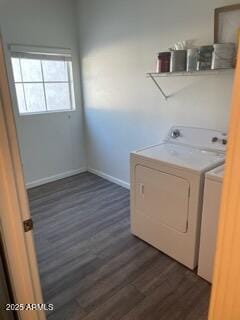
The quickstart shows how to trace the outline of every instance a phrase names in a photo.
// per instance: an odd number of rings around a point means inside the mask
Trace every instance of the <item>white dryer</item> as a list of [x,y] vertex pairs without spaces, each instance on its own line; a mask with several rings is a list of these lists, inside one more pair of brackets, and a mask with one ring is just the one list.
[[203,205],[202,221],[201,226],[200,245],[198,267],[198,275],[210,282],[212,282],[213,268],[215,253],[216,246],[217,230],[219,218],[220,202],[221,198],[222,184],[224,173],[224,165],[222,165],[206,173],[205,178]]
[[203,189],[204,179],[204,173],[224,162],[226,142],[226,135],[219,131],[197,128],[184,127],[180,126],[171,128],[171,129],[164,143],[139,150],[131,153],[131,229],[132,233],[183,264],[192,269],[196,268],[198,257],[201,218]]

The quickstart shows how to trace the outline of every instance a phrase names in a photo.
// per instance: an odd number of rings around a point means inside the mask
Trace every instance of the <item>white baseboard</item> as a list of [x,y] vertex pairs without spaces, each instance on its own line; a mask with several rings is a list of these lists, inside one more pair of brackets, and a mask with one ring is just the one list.
[[89,171],[86,169],[88,168],[81,168],[79,169],[73,170],[58,174],[59,175],[56,175],[44,178],[27,183],[26,184],[26,188],[29,189],[35,187],[51,182],[58,180],[75,175],[81,173]]
[[97,170],[90,168],[79,168],[81,169],[73,170],[56,175],[44,178],[30,182],[26,183],[26,188],[28,189],[42,185],[46,184],[47,183],[59,180],[68,177],[81,173],[89,171],[90,172],[107,180],[114,183],[119,185],[125,188],[130,189],[130,184],[125,181],[122,180],[109,175]]
[[109,181],[119,185],[125,188],[130,189],[130,184],[125,181],[119,179],[109,175],[97,170],[90,168],[89,168],[86,170],[105,179]]

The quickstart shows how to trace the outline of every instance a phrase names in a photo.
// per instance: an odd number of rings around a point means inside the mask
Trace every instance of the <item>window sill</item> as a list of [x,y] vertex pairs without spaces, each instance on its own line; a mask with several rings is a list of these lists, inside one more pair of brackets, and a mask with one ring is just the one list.
[[22,113],[18,113],[18,116],[19,118],[24,117],[33,116],[37,115],[35,116],[44,115],[55,114],[70,113],[78,111],[80,111],[76,108],[72,110],[67,109],[65,110],[55,110],[51,111],[37,112]]

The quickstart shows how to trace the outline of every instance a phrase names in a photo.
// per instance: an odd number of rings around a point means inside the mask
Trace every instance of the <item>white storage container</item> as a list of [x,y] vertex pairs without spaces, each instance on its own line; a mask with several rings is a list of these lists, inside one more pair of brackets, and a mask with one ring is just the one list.
[[171,51],[170,68],[170,72],[179,72],[186,71],[186,63],[187,51],[185,50],[173,50],[175,51]]
[[212,69],[216,69],[233,68],[235,64],[236,51],[236,47],[234,43],[223,43],[219,44],[215,44],[213,45],[214,49],[212,61]]
[[191,49],[187,49],[187,70],[188,72],[195,71],[197,70],[197,66],[199,50],[198,48],[189,48]]

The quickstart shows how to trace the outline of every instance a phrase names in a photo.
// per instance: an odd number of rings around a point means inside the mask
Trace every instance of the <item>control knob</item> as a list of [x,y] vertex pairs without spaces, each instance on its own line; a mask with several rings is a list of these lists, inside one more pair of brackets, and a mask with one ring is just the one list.
[[175,139],[179,137],[180,135],[181,134],[179,129],[174,129],[171,134],[171,137]]

